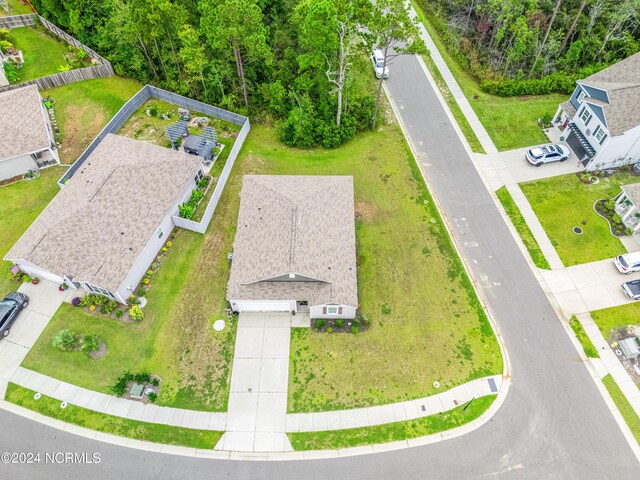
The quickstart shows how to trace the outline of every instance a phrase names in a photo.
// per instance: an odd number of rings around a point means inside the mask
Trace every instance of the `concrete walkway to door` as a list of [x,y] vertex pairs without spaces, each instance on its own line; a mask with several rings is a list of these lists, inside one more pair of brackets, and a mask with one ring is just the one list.
[[226,431],[216,446],[216,450],[228,450],[250,452],[293,451],[285,432],[286,422],[290,337],[291,326],[309,326],[308,315],[299,315],[293,316],[287,313],[269,312],[241,313],[238,323],[226,426]]

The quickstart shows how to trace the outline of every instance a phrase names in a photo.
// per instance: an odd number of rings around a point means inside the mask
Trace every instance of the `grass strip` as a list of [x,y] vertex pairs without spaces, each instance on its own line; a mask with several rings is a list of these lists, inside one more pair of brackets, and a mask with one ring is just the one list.
[[636,440],[640,445],[640,418],[634,410],[628,400],[610,374],[607,374],[602,380],[617,407],[631,431]]
[[502,187],[495,192],[497,196],[528,251],[535,265],[539,268],[549,270],[550,266],[525,220],[515,202],[506,187]]
[[33,399],[35,392],[10,382],[4,399],[10,402],[49,417],[86,428],[110,434],[144,441],[203,449],[213,449],[223,432],[204,430],[199,430],[145,422],[118,417],[97,412],[70,404],[64,409],[60,408],[60,401],[44,395],[38,400]]
[[569,322],[569,324],[574,332],[578,340],[582,346],[585,354],[589,358],[600,358],[597,350],[587,335],[579,320],[573,315]]
[[337,449],[390,442],[409,439],[433,434],[452,429],[473,421],[487,411],[496,398],[495,394],[479,398],[450,410],[441,413],[407,421],[374,426],[349,429],[317,432],[305,432],[289,433],[288,435],[294,450],[316,450]]

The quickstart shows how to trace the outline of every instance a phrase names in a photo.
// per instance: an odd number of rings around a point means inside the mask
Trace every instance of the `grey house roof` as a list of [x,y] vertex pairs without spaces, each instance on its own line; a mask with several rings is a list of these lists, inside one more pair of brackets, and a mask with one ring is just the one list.
[[201,158],[120,136],[109,134],[99,145],[82,166],[12,248],[5,258],[13,261],[24,260],[58,275],[68,275],[79,281],[85,281],[114,292],[118,289],[135,262],[200,166]]
[[0,161],[22,155],[42,150],[51,146],[46,120],[37,86],[37,84],[0,93]]
[[586,97],[585,101],[600,105],[604,110],[607,124],[609,131],[612,136],[620,135],[629,130],[640,125],[640,84],[640,52],[639,52],[588,77],[578,82],[601,89],[607,92],[610,102],[605,102]]
[[[234,253],[227,293],[230,300],[307,300],[312,305],[334,303],[357,307],[357,277],[353,178],[345,176],[262,176],[246,175],[243,180],[240,208],[234,248]],[[297,278],[290,278],[288,274],[295,274]]]

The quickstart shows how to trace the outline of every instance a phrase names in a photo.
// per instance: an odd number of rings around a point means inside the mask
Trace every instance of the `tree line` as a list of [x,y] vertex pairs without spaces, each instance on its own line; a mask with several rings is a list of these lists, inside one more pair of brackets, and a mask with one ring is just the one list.
[[357,55],[362,59],[374,46],[385,50],[387,64],[398,53],[417,48],[419,44],[416,26],[407,13],[402,0],[270,0],[31,0],[39,13],[109,59],[117,73],[225,108],[275,120],[282,140],[288,145],[307,148],[320,143],[327,147],[336,147],[350,138],[359,130],[375,127],[378,115],[382,78],[376,94],[357,87],[355,63]]
[[555,73],[557,82],[547,82],[554,85],[561,84],[562,73],[574,77],[585,76],[640,51],[640,0],[419,0],[436,28],[448,38],[448,43],[457,56],[480,80],[536,80]]

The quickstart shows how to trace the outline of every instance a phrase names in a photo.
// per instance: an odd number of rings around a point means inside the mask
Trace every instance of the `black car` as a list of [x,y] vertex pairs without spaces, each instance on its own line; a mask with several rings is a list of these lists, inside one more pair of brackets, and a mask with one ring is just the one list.
[[18,292],[13,292],[6,296],[0,303],[0,338],[8,336],[12,325],[21,311],[28,306],[28,302],[29,300],[27,296]]

